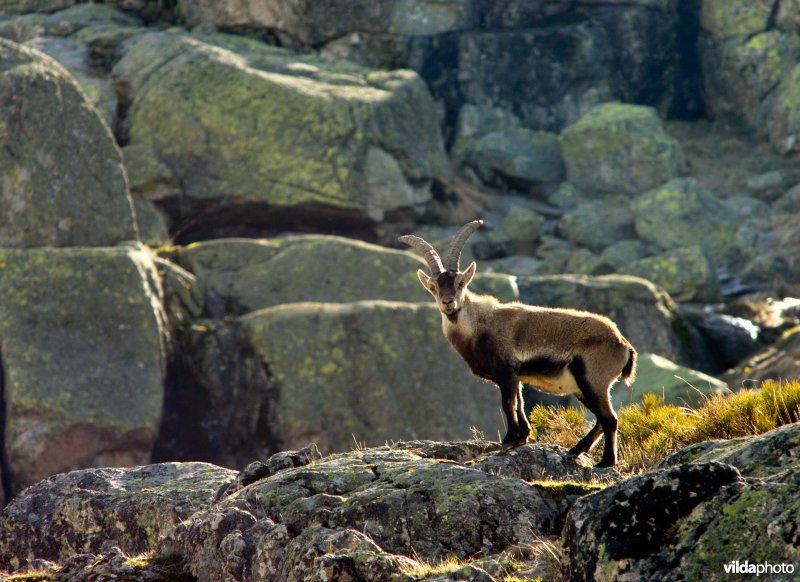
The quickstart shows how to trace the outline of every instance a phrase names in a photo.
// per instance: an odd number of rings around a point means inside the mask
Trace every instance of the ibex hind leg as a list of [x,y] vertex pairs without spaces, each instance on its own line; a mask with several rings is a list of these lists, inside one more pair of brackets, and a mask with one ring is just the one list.
[[528,438],[532,431],[530,424],[525,412],[522,390],[522,383],[518,381],[517,386],[516,413],[518,426],[518,431],[517,438],[514,442],[514,446],[519,446],[527,443]]
[[569,453],[574,456],[577,456],[583,453],[587,453],[595,446],[602,434],[602,428],[600,423],[598,420],[591,430],[574,446],[570,449]]
[[617,432],[618,420],[610,401],[609,386],[611,382],[604,384],[598,381],[590,382],[588,378],[583,360],[578,357],[570,364],[570,370],[575,378],[581,393],[579,398],[586,408],[596,416],[597,420],[596,424],[578,444],[570,452],[588,452],[596,443],[602,430],[604,440],[604,450],[602,458],[597,467],[611,467],[615,465],[617,460]]

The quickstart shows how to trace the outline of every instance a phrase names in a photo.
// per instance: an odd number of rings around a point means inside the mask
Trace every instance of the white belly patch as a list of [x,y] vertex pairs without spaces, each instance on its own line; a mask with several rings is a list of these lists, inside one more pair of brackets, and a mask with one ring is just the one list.
[[581,392],[571,372],[565,368],[560,375],[549,377],[533,375],[529,376],[521,376],[520,380],[525,383],[544,392],[559,395],[567,395],[571,394],[580,395]]

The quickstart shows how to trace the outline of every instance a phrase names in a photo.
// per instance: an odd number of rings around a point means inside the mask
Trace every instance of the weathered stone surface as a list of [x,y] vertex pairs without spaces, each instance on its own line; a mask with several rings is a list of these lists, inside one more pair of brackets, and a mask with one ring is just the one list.
[[558,139],[554,133],[539,131],[533,131],[523,128],[512,128],[504,130],[493,131],[479,137],[464,147],[464,163],[475,171],[482,181],[489,184],[509,185],[518,189],[523,190],[560,183],[564,177],[564,164]]
[[72,76],[78,83],[92,104],[97,109],[108,126],[113,127],[115,122],[118,104],[116,94],[113,89],[111,79],[100,75],[92,66],[89,47],[85,43],[74,40],[54,37],[40,37],[24,43],[25,45],[46,54],[61,64]]
[[774,344],[766,348],[744,361],[734,368],[728,379],[732,386],[742,386],[759,385],[763,380],[790,379],[797,377],[797,371],[800,367],[800,335],[799,331],[788,332]]
[[656,468],[668,468],[690,463],[720,462],[734,466],[745,476],[765,479],[782,475],[798,466],[798,448],[800,448],[800,425],[795,423],[783,426],[758,436],[750,437],[743,437],[727,440],[708,441],[689,446],[661,461]]
[[49,478],[28,489],[4,508],[0,530],[0,563],[15,570],[36,558],[60,562],[75,554],[98,553],[112,543],[131,555],[156,548],[161,537],[169,530],[211,502],[215,491],[236,475],[234,471],[202,463],[164,463],[124,469],[103,468],[74,471]]
[[646,279],[662,287],[675,299],[679,301],[715,301],[719,296],[719,283],[714,266],[709,260],[700,246],[689,246],[691,247],[676,248],[652,257],[646,257],[632,262],[622,267],[621,272]]
[[782,153],[795,152],[798,148],[798,133],[800,129],[799,72],[797,54],[800,47],[800,37],[797,33],[797,6],[791,2],[758,2],[706,0],[702,3],[701,16],[702,33],[698,42],[700,60],[704,72],[703,81],[705,98],[709,111],[716,117],[733,116],[744,120],[759,133],[768,137],[775,149]]
[[611,244],[602,251],[601,256],[619,269],[641,259],[645,258],[653,253],[653,247],[637,239],[625,239]]
[[114,69],[115,77],[127,84],[132,102],[129,114],[131,144],[152,146],[161,161],[167,164],[183,187],[183,205],[216,204],[223,208],[245,203],[260,203],[276,208],[305,207],[304,224],[314,219],[310,209],[324,207],[364,219],[381,220],[387,211],[415,208],[431,199],[426,181],[448,175],[437,110],[422,80],[412,71],[374,71],[347,64],[335,65],[239,37],[216,35],[194,37],[176,33],[151,33],[136,37],[123,45],[123,56]]
[[10,472],[8,477],[13,493],[59,471],[90,466],[147,463],[161,416],[165,360],[164,321],[158,276],[150,254],[138,248],[87,249],[0,249],[0,346],[4,374],[5,430],[5,454]]
[[345,302],[372,299],[419,302],[433,301],[414,275],[417,269],[426,267],[424,261],[410,252],[395,250],[346,238],[317,235],[264,240],[242,239],[223,239],[196,243],[179,249],[178,260],[209,287],[243,311],[252,311],[281,304],[304,301]]
[[759,281],[767,287],[780,289],[779,293],[785,296],[796,296],[800,290],[800,256],[796,251],[800,246],[800,187],[793,187],[771,205],[772,215],[761,230],[762,237],[753,240],[749,237],[743,238],[759,251],[743,271],[748,278]]
[[161,161],[153,148],[145,145],[129,145],[122,148],[123,157],[128,176],[132,196],[154,201],[177,197],[180,193],[180,186],[172,171]]
[[[449,461],[421,457],[400,443],[394,446],[337,455],[304,467],[286,470],[256,482],[205,511],[201,511],[170,534],[165,548],[184,557],[194,575],[204,579],[226,577],[234,579],[289,579],[298,568],[307,568],[326,554],[341,555],[358,576],[369,579],[370,565],[382,567],[383,580],[390,574],[402,574],[414,564],[405,556],[414,555],[431,562],[453,555],[463,558],[498,553],[514,544],[529,543],[556,528],[558,508],[546,488],[539,488],[514,478],[493,475]],[[331,566],[333,555],[324,560]],[[308,556],[303,565],[298,558]]]
[[0,0],[0,12],[14,13],[45,12],[56,11],[75,4],[76,0]]
[[537,239],[545,222],[545,218],[540,214],[533,210],[519,206],[511,206],[498,227],[498,233],[516,245],[529,245]]
[[776,92],[775,106],[769,110],[766,126],[770,140],[781,153],[789,154],[797,151],[800,146],[798,142],[798,135],[800,131],[800,65],[796,65],[786,77]]
[[668,359],[656,354],[640,353],[637,368],[637,379],[630,388],[619,386],[611,392],[615,407],[641,402],[644,394],[651,393],[664,397],[664,401],[669,404],[693,407],[701,405],[711,395],[721,395],[731,392],[726,383],[704,373],[676,364]]
[[[518,28],[497,33],[478,30],[443,39],[437,53],[457,55],[458,70],[438,72],[443,66],[431,63],[428,69],[438,73],[435,85],[456,89],[465,102],[487,107],[502,107],[514,112],[526,126],[549,131],[559,131],[599,103],[613,100],[618,96],[611,82],[613,52],[604,26],[592,20],[579,20],[557,27]],[[564,66],[564,55],[568,55],[569,64]],[[433,72],[422,73],[428,79]],[[453,98],[445,93],[445,102]]]
[[584,482],[609,481],[621,477],[616,471],[600,474],[592,468],[592,461],[585,456],[576,458],[568,455],[563,447],[536,443],[521,446],[510,450],[503,454],[493,455],[485,455],[477,461],[468,465],[472,468],[478,469],[492,475],[517,478],[527,481],[553,481],[556,489],[558,482]]
[[748,251],[737,244],[738,219],[734,211],[722,201],[697,184],[696,180],[679,178],[643,194],[632,202],[632,209],[635,215],[636,231],[641,239],[655,244],[666,250],[670,250],[694,246],[699,246],[715,266],[733,265],[747,256]]
[[[759,327],[750,320],[721,313],[707,312],[692,314],[683,309],[684,314],[700,334],[704,351],[708,352],[715,363],[714,369],[708,370],[713,373],[723,372],[743,362],[750,356],[761,349],[764,344]],[[781,376],[787,378],[790,376]]]
[[[127,469],[90,469],[52,477],[23,492],[4,512],[0,538],[0,563],[12,572],[29,566],[48,567],[62,580],[115,577],[145,581],[191,575],[201,580],[299,580],[314,579],[419,580],[495,580],[520,566],[506,556],[556,536],[564,514],[580,495],[604,487],[595,481],[619,478],[581,465],[558,446],[530,444],[496,455],[497,443],[474,440],[459,442],[412,441],[320,458],[314,447],[279,453],[253,471],[250,466],[240,474],[203,463],[167,463]],[[448,568],[432,567],[454,557],[468,562]],[[215,488],[222,493],[212,500]]]
[[562,132],[560,140],[565,161],[568,180],[585,193],[598,195],[611,194],[637,195],[681,174],[685,163],[683,153],[678,142],[665,132],[657,112],[649,107],[616,103],[607,103],[594,108]]
[[[623,575],[630,575],[632,569],[663,579],[668,579],[669,571],[678,565],[660,562],[659,550],[673,542],[676,527],[699,505],[718,496],[722,488],[733,489],[742,486],[742,477],[733,466],[717,462],[709,462],[704,464],[686,465],[646,473],[578,500],[569,513],[563,534],[566,555],[562,573],[568,580],[614,580]],[[643,561],[652,556],[655,571],[637,569]]]
[[676,361],[685,362],[687,355],[679,337],[683,324],[677,314],[669,296],[649,282],[638,278],[617,275],[594,277],[563,275],[553,276],[520,277],[519,281],[520,295],[523,302],[535,305],[580,309],[603,314],[614,320],[627,339],[642,353],[648,352],[657,353]]
[[700,14],[701,27],[718,41],[737,36],[751,36],[766,29],[768,25],[772,8],[772,2],[758,0],[754,1],[742,0],[702,0]]
[[433,304],[415,304],[378,301],[364,301],[348,304],[299,303],[274,307],[255,312],[240,319],[258,355],[274,376],[278,386],[280,414],[274,429],[285,449],[315,441],[323,452],[347,450],[356,442],[371,445],[408,438],[462,438],[468,436],[470,426],[475,426],[486,434],[496,434],[502,427],[498,402],[499,394],[492,386],[473,377],[465,364],[446,342],[441,330],[441,316]]
[[[0,36],[21,43],[41,37],[70,37],[81,42],[88,42],[97,36],[130,35],[135,27],[141,26],[141,21],[133,15],[121,12],[103,4],[86,3],[77,5],[49,14],[37,12],[0,20]],[[88,33],[84,37],[84,30]]]
[[[792,423],[759,436],[723,441],[711,441],[688,447],[666,459],[653,470],[578,500],[568,515],[563,538],[567,555],[562,573],[572,580],[656,579],[671,580],[702,578],[713,580],[729,579],[723,567],[735,560],[752,564],[798,564],[796,518],[800,496],[798,461],[800,426]],[[785,571],[772,574],[774,580],[792,579]]]
[[600,253],[617,241],[635,238],[633,213],[627,208],[627,204],[615,204],[604,201],[589,201],[564,215],[558,222],[557,233],[577,245],[585,247],[595,252]]
[[216,493],[214,499],[215,503],[253,483],[287,469],[306,466],[322,458],[317,446],[313,443],[297,451],[280,451],[270,456],[266,462],[258,461],[251,462],[239,473],[233,481],[222,486]]
[[426,35],[462,29],[470,22],[471,8],[469,0],[449,0],[442,2],[427,0],[382,0],[378,1],[358,0],[342,11],[335,2],[316,2],[309,4],[295,0],[283,0],[276,2],[261,2],[254,0],[216,2],[207,0],[179,0],[189,25],[193,26],[201,23],[212,24],[223,29],[249,28],[254,29],[276,29],[293,37],[304,44],[317,46],[327,41],[341,37],[350,32],[383,32],[400,35]]
[[[228,302],[230,311],[239,313],[287,303],[310,301],[342,303],[370,299],[427,303],[433,299],[421,286],[416,276],[417,268],[427,269],[425,262],[413,252],[396,250],[347,238],[319,235],[307,235],[275,239],[260,240],[246,239],[223,239],[193,244],[178,250],[179,262]],[[501,276],[476,276],[474,291],[493,294],[506,301],[518,299],[513,279]]]
[[705,39],[700,45],[701,58],[706,70],[704,81],[709,108],[715,116],[732,115],[748,120],[755,127],[764,122],[772,105],[781,107],[780,101],[774,103],[770,96],[790,74],[794,64],[800,40],[794,35],[783,34],[778,30],[769,30],[746,38],[738,37],[727,40],[717,40]]
[[374,66],[386,67],[409,66],[420,72],[436,97],[444,101],[451,117],[455,119],[463,104],[502,108],[517,115],[526,127],[557,131],[574,121],[595,104],[618,99],[667,107],[672,98],[671,80],[675,74],[675,24],[678,16],[673,2],[660,0],[656,2],[596,2],[575,4],[549,1],[496,3],[480,1],[472,3],[474,20],[464,30],[430,35],[401,36],[383,33],[354,32],[326,45],[325,50],[334,55]]
[[0,112],[0,187],[2,194],[0,205],[0,244],[7,247],[60,246],[103,246],[138,238],[120,153],[108,128],[67,71],[50,58],[34,50],[0,39],[0,97],[4,104]]
[[151,247],[157,248],[170,242],[170,238],[168,225],[171,221],[154,203],[148,200],[137,198],[133,198],[133,205],[135,213],[135,217],[140,240]]

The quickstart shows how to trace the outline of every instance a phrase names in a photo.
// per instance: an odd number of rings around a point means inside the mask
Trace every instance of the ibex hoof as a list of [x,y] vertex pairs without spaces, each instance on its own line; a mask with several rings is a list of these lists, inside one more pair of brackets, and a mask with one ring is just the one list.
[[527,436],[515,440],[503,441],[501,444],[500,452],[504,452],[517,447],[523,445],[527,443]]

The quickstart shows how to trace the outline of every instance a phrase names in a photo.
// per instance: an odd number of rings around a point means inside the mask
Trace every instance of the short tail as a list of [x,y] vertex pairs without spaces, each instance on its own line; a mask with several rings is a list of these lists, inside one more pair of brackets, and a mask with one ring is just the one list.
[[630,386],[634,381],[636,377],[636,371],[637,351],[631,346],[629,346],[629,358],[621,373],[624,384]]

